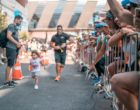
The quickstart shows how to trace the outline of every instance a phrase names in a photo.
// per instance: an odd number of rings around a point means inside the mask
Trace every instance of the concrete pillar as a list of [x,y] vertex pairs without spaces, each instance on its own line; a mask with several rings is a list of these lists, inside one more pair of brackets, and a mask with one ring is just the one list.
[[26,6],[26,0],[15,0],[24,7]]

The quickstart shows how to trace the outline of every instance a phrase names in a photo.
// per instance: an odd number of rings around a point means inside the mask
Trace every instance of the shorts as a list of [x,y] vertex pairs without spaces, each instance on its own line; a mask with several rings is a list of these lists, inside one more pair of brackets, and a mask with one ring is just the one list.
[[40,71],[36,71],[38,72],[32,72],[32,76],[39,76],[40,75]]
[[64,65],[65,65],[66,55],[66,53],[56,53],[55,51],[55,61],[56,63],[60,63]]
[[18,54],[18,50],[13,49],[9,48],[6,48],[6,56],[8,60],[8,66],[14,67],[13,66],[15,65],[17,58]]

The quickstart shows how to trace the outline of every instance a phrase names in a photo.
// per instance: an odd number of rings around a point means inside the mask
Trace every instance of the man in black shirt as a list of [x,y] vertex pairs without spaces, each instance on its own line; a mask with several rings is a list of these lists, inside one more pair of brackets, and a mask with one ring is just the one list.
[[[71,44],[72,42],[73,44],[73,40],[74,39],[70,38],[70,36],[64,33],[63,32],[62,26],[60,25],[58,25],[57,28],[57,34],[52,37],[51,41],[50,46],[55,49],[55,57],[56,67],[56,71],[57,75],[55,79],[57,81],[59,81],[60,77],[59,75],[60,71],[60,68],[63,68],[65,64],[66,56],[66,46]],[[69,40],[69,41],[67,44],[66,41]],[[55,46],[52,44],[55,43]]]

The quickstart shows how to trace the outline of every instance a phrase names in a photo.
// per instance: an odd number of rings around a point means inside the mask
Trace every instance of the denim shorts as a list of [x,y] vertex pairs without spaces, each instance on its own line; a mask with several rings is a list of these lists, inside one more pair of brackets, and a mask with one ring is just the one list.
[[38,72],[32,72],[32,76],[39,76],[40,75],[40,71],[36,71]]

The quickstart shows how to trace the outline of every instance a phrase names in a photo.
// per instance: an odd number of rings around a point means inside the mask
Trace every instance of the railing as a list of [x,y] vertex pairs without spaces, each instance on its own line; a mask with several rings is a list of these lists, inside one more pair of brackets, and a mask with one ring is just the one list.
[[[117,101],[118,99],[115,94],[111,88],[110,78],[111,78],[109,74],[109,69],[108,71],[109,64],[114,63],[114,75],[120,73],[133,71],[137,71],[138,69],[138,56],[137,58],[138,52],[138,44],[139,36],[137,32],[133,32],[135,33],[131,33],[126,36],[121,40],[120,41],[117,45],[113,47],[109,47],[107,42],[106,45],[106,50],[104,55],[105,57],[105,70],[103,74],[102,75],[102,82],[100,83],[103,88],[103,89],[98,92],[97,94],[103,91],[105,91],[108,96],[112,101],[112,106],[113,110],[119,110],[118,106],[117,105]],[[80,56],[78,64],[79,64],[79,71],[80,71],[83,65],[88,67],[86,68],[88,68],[92,65],[92,61],[94,61],[97,53],[96,51],[96,47],[92,47],[92,46],[87,49],[84,49],[82,45],[80,47]],[[92,74],[97,77],[98,75],[97,71],[95,69],[95,72],[92,72],[86,71],[86,78],[85,78],[88,83],[89,79],[89,78],[91,74]],[[139,105],[138,110],[140,110],[140,94],[139,97]],[[134,42],[133,37],[134,35],[136,38],[136,40]],[[132,63],[134,63],[134,70],[132,67]],[[129,55],[129,63],[127,60]],[[122,106],[122,110],[124,110],[124,106]],[[91,97],[93,97],[94,91],[93,92]],[[109,40],[105,41],[108,42],[108,41]],[[129,52],[128,50],[129,47]],[[140,86],[140,83],[139,84]],[[140,93],[140,90],[139,91]]]

